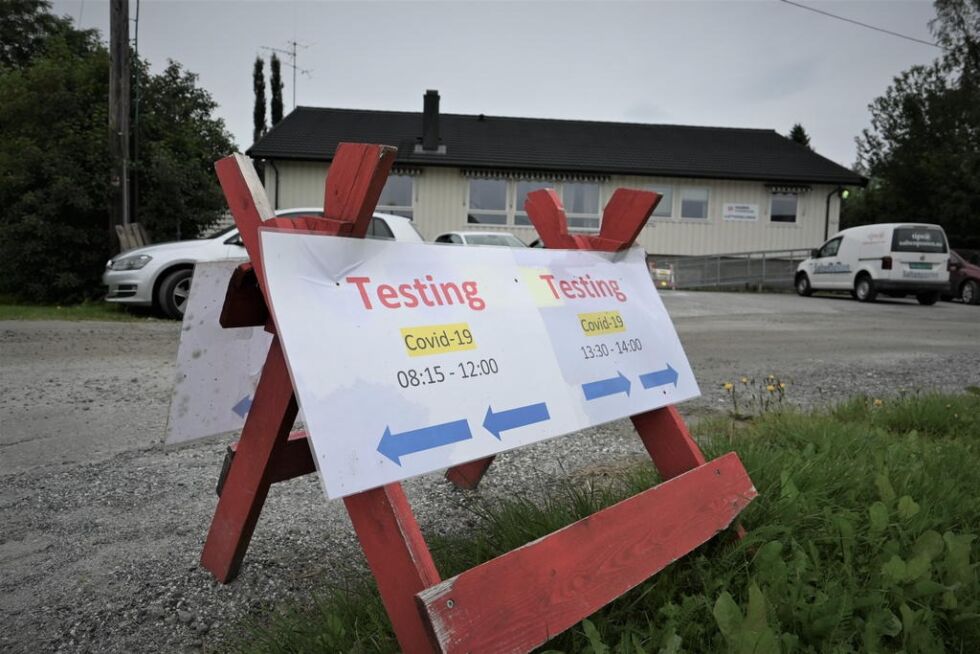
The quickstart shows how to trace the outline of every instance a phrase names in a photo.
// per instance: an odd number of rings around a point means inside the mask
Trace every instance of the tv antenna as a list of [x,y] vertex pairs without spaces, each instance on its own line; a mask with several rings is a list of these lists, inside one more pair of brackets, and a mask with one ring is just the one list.
[[293,74],[292,90],[293,100],[292,104],[294,110],[296,106],[296,78],[297,72],[310,77],[312,70],[299,68],[297,65],[297,48],[307,49],[310,44],[304,44],[293,40],[287,42],[290,49],[284,49],[266,46],[259,46],[263,49],[284,54],[289,58],[285,63],[292,68]]

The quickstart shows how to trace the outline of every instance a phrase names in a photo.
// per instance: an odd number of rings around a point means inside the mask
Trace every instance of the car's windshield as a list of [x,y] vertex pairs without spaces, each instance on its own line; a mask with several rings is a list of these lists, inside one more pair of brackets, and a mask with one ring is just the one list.
[[508,234],[468,234],[464,236],[468,245],[485,245],[515,247],[527,247],[524,243],[512,235]]

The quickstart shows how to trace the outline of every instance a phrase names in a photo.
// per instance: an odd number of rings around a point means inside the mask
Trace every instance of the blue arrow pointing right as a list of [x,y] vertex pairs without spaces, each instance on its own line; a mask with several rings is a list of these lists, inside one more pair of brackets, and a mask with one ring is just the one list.
[[400,457],[438,447],[473,438],[467,420],[464,419],[422,428],[398,434],[391,434],[390,427],[386,428],[377,448],[378,452],[400,466]]
[[639,378],[643,387],[648,389],[669,384],[673,384],[676,388],[679,373],[668,364],[667,368],[640,375]]
[[593,400],[607,396],[620,393],[624,393],[629,397],[631,385],[630,381],[620,372],[616,375],[618,376],[581,385],[587,401]]

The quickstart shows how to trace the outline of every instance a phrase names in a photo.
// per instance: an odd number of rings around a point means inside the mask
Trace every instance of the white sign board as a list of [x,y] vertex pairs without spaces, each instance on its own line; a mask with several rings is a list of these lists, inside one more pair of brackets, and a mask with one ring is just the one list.
[[244,424],[271,341],[271,335],[261,327],[223,329],[218,322],[231,275],[242,260],[197,262],[183,322],[177,360],[176,377],[166,434],[166,443],[178,443],[241,429]]
[[261,250],[271,307],[327,496],[340,497],[694,397],[700,393],[672,323],[650,279],[644,252],[638,248],[619,254],[525,248],[469,247],[362,240],[262,229]]
[[746,204],[728,203],[723,205],[723,219],[727,221],[757,221],[759,214],[759,208],[757,204]]

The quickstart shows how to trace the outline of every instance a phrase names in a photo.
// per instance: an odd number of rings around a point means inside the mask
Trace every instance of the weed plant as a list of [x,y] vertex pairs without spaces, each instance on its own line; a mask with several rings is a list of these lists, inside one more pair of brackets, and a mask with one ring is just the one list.
[[[543,651],[612,654],[702,652],[975,652],[980,642],[980,599],[977,531],[980,527],[980,396],[968,394],[961,396],[924,395],[884,401],[859,397],[825,413],[805,414],[790,410],[762,413],[729,440],[731,419],[702,423],[697,432],[710,459],[732,448],[739,453],[760,494],[740,516],[748,534],[740,542],[724,535],[703,546],[543,647]],[[444,578],[519,546],[658,482],[652,468],[645,466],[626,472],[613,485],[569,484],[543,502],[520,498],[479,507],[477,529],[463,535],[429,540]],[[262,652],[392,652],[398,649],[372,582],[368,580],[354,587],[329,591],[312,606],[289,608],[253,630],[248,641],[234,644],[235,650]]]

